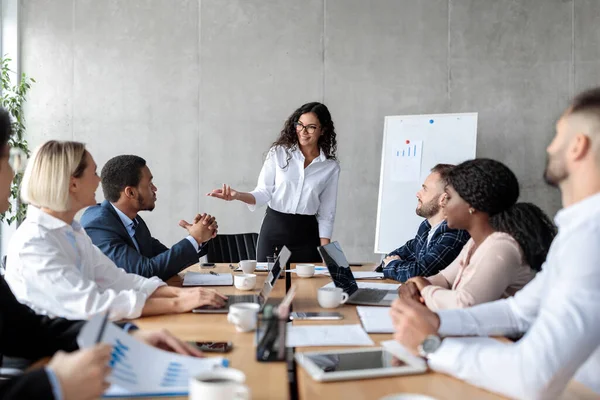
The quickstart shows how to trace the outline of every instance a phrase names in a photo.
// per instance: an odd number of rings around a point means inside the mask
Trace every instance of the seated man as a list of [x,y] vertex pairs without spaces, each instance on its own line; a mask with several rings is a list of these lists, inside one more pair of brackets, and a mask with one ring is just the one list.
[[388,254],[384,261],[376,270],[383,273],[384,277],[403,282],[415,276],[431,276],[446,268],[459,254],[470,237],[466,231],[448,228],[441,206],[445,193],[448,175],[453,166],[446,164],[438,164],[433,168],[420,189],[417,193],[418,204],[416,210],[417,215],[426,218],[421,224],[415,238],[410,240],[401,247]]
[[[600,87],[578,96],[556,125],[556,136],[547,149],[548,161],[544,176],[547,182],[560,188],[564,208],[556,215],[558,234],[552,244],[543,267],[533,280],[513,297],[459,310],[430,311],[416,299],[402,297],[393,304],[391,313],[396,332],[394,338],[408,349],[427,358],[430,369],[451,375],[483,388],[511,398],[528,399],[558,399],[572,378],[600,395],[600,288],[600,163]],[[444,337],[437,336],[509,336],[526,333],[517,343],[504,343],[488,337],[468,338]]]
[[[78,350],[76,339],[84,322],[50,318],[37,315],[29,308],[18,302],[2,276],[0,276],[0,359],[4,355],[36,361],[45,357],[52,357],[47,367],[26,372],[22,375],[0,381],[0,399],[53,399],[98,398],[108,387],[107,378],[111,371],[107,365],[111,359],[112,348],[105,344],[100,344],[88,349]],[[0,212],[6,212],[9,206],[9,199],[14,172],[9,162],[10,147],[8,141],[12,133],[10,115],[4,110],[0,108]],[[202,356],[200,352],[177,339],[167,332],[143,332],[131,324],[125,324],[124,328],[129,330],[137,339],[151,345],[189,355]],[[21,157],[14,157],[15,162]],[[64,351],[73,353],[66,355]]]
[[[80,221],[86,232],[94,244],[119,267],[129,272],[145,277],[158,277],[165,281],[183,269],[198,262],[199,258],[207,253],[204,243],[216,235],[216,222],[209,216],[197,216],[193,223],[203,217],[206,224],[210,225],[211,231],[202,237],[190,231],[190,235],[177,243],[169,249],[158,240],[152,237],[146,223],[137,213],[144,210],[152,211],[155,207],[157,189],[152,182],[153,177],[144,159],[131,155],[122,155],[110,159],[104,166],[101,172],[101,183],[106,200],[102,203],[88,208],[84,213]],[[184,221],[179,223],[184,229],[192,225]]]

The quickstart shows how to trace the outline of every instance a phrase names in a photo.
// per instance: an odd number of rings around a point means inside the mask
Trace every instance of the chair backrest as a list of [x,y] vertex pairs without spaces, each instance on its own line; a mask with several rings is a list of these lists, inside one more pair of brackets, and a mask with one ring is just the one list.
[[258,237],[258,233],[245,233],[243,234],[219,234],[213,239],[208,242],[207,262],[220,263],[236,263],[242,260],[256,260],[256,249]]

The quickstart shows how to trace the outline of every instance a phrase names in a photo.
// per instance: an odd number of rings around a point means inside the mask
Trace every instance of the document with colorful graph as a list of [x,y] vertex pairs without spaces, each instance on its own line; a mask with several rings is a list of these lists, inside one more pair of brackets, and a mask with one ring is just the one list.
[[[179,396],[188,394],[188,381],[190,377],[210,369],[228,367],[228,360],[221,357],[201,358],[180,355],[155,348],[139,341],[112,323],[108,323],[102,335],[102,342],[114,346],[111,361],[112,371],[108,379],[112,384],[105,394],[105,397],[152,396]],[[87,348],[95,345],[102,323],[103,315],[98,315],[87,322],[81,331],[77,339],[80,348]]]

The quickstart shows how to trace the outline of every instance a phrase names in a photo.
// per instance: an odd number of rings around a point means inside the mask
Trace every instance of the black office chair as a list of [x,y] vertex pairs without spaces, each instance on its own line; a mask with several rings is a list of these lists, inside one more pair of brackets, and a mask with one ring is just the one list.
[[245,233],[243,234],[219,234],[213,239],[208,242],[207,262],[218,263],[236,263],[242,260],[256,260],[256,250],[258,237],[258,233]]

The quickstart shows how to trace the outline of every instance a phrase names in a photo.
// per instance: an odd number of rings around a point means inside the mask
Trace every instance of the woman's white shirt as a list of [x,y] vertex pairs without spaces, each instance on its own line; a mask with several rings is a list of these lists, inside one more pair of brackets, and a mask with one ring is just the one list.
[[318,221],[320,237],[331,239],[335,217],[339,176],[340,168],[338,162],[332,159],[327,159],[323,151],[304,169],[305,158],[301,151],[296,148],[291,150],[291,158],[287,166],[287,154],[283,146],[275,146],[269,151],[259,176],[257,186],[251,193],[256,198],[256,204],[249,207],[252,211],[265,204],[276,211],[289,214],[316,215]]
[[166,284],[156,276],[150,279],[128,273],[118,267],[95,246],[77,221],[69,225],[33,206],[29,206],[27,216],[12,238],[7,254],[6,280],[17,299],[40,314],[71,319],[87,319],[95,314],[110,310],[110,319],[135,318],[140,316],[147,298],[159,287]]

